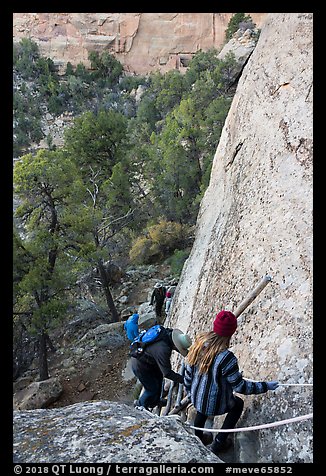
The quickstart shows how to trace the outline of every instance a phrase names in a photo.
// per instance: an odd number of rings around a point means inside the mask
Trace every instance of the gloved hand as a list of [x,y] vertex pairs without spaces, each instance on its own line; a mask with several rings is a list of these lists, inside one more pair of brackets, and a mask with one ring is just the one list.
[[267,382],[267,386],[268,390],[275,390],[279,385],[280,384],[276,381],[270,381],[272,382]]

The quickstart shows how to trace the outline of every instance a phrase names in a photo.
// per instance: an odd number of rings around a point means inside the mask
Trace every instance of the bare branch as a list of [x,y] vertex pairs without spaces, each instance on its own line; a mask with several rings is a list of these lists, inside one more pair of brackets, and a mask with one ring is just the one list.
[[100,171],[99,169],[96,173],[93,169],[92,166],[89,166],[92,173],[92,177],[90,179],[91,182],[93,183],[99,174],[100,172]]
[[91,197],[93,202],[93,206],[95,207],[96,203],[96,196],[95,192],[93,196],[92,192],[88,189],[90,188],[85,189],[88,191]]
[[94,208],[96,204],[96,200],[99,192],[99,188],[97,182],[96,184],[96,179],[100,172],[99,169],[96,173],[91,166],[89,166],[91,171],[92,175],[89,179],[92,184],[93,184],[94,188],[94,192],[91,192],[89,188],[86,189],[91,196],[93,202],[93,206]]
[[[101,232],[107,229],[114,224],[127,218],[128,218],[134,213],[135,209],[129,209],[127,213],[124,216],[114,219],[110,222],[101,226],[98,231]],[[109,216],[108,218],[104,218],[103,221],[109,220],[110,218]]]

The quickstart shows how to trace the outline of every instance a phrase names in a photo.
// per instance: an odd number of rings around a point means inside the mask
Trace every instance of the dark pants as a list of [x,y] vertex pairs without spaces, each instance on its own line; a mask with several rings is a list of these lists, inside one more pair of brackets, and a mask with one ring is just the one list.
[[[238,421],[241,415],[243,410],[244,404],[243,400],[239,397],[235,395],[235,404],[233,408],[228,412],[225,418],[221,429],[233,429]],[[204,428],[205,423],[207,419],[207,416],[197,411],[197,414],[195,418],[193,427],[200,427]],[[216,435],[215,439],[219,441],[220,443],[224,443],[228,437],[229,433],[225,432],[221,432]],[[203,436],[203,432],[199,430],[195,430],[195,435],[199,437],[202,441]]]
[[143,368],[136,364],[137,365],[132,365],[133,372],[142,384],[144,388],[144,392],[139,399],[139,404],[147,409],[150,408],[154,408],[159,403],[161,395],[163,380],[163,375],[161,372],[157,373],[152,373],[147,366]]
[[162,314],[163,305],[164,301],[160,302],[156,302],[155,305],[155,310],[156,316],[158,319],[159,320],[163,317]]

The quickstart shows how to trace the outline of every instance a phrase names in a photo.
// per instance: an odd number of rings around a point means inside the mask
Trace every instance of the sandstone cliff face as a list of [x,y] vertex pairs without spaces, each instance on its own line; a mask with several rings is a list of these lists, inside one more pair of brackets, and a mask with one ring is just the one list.
[[[125,70],[139,74],[145,74],[154,70],[159,70],[163,73],[171,69],[182,69],[183,59],[188,59],[201,48],[204,52],[213,47],[218,48],[223,45],[225,38],[225,30],[233,13],[13,13],[13,37],[15,42],[24,37],[30,38],[38,44],[42,54],[49,57],[59,66],[64,67],[68,61],[75,65],[81,62],[88,65],[88,51],[101,51],[106,50],[115,55],[124,66]],[[263,24],[267,13],[249,13],[259,29]]]
[[[269,14],[257,45],[244,70],[231,106],[215,156],[209,186],[202,201],[197,225],[195,242],[190,256],[185,265],[177,290],[169,324],[188,332],[192,336],[203,330],[210,330],[215,313],[222,309],[234,310],[266,273],[272,276],[272,281],[239,319],[239,327],[231,343],[245,377],[254,380],[277,380],[283,383],[312,383],[312,178],[312,13],[274,13]],[[312,419],[301,422],[253,432],[236,434],[241,462],[253,462],[252,456],[240,451],[245,439],[250,439],[255,450],[257,462],[312,462]],[[263,395],[245,397],[245,411],[237,426],[243,427],[278,421],[312,412],[312,387],[283,387]]]

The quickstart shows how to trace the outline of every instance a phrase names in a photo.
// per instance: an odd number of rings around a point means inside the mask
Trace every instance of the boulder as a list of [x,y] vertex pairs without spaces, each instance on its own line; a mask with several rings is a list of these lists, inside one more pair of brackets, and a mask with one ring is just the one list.
[[14,463],[104,463],[108,462],[113,463],[123,462],[128,463],[220,463],[221,460],[205,447],[186,424],[182,423],[178,416],[159,417],[145,410],[141,410],[129,405],[106,401],[84,402],[60,408],[23,411],[14,411],[13,440]]
[[50,404],[56,401],[60,396],[63,390],[60,382],[58,378],[53,377],[46,380],[31,383],[30,385],[16,393],[13,398],[13,408],[16,410],[24,410],[39,409],[46,408]]

